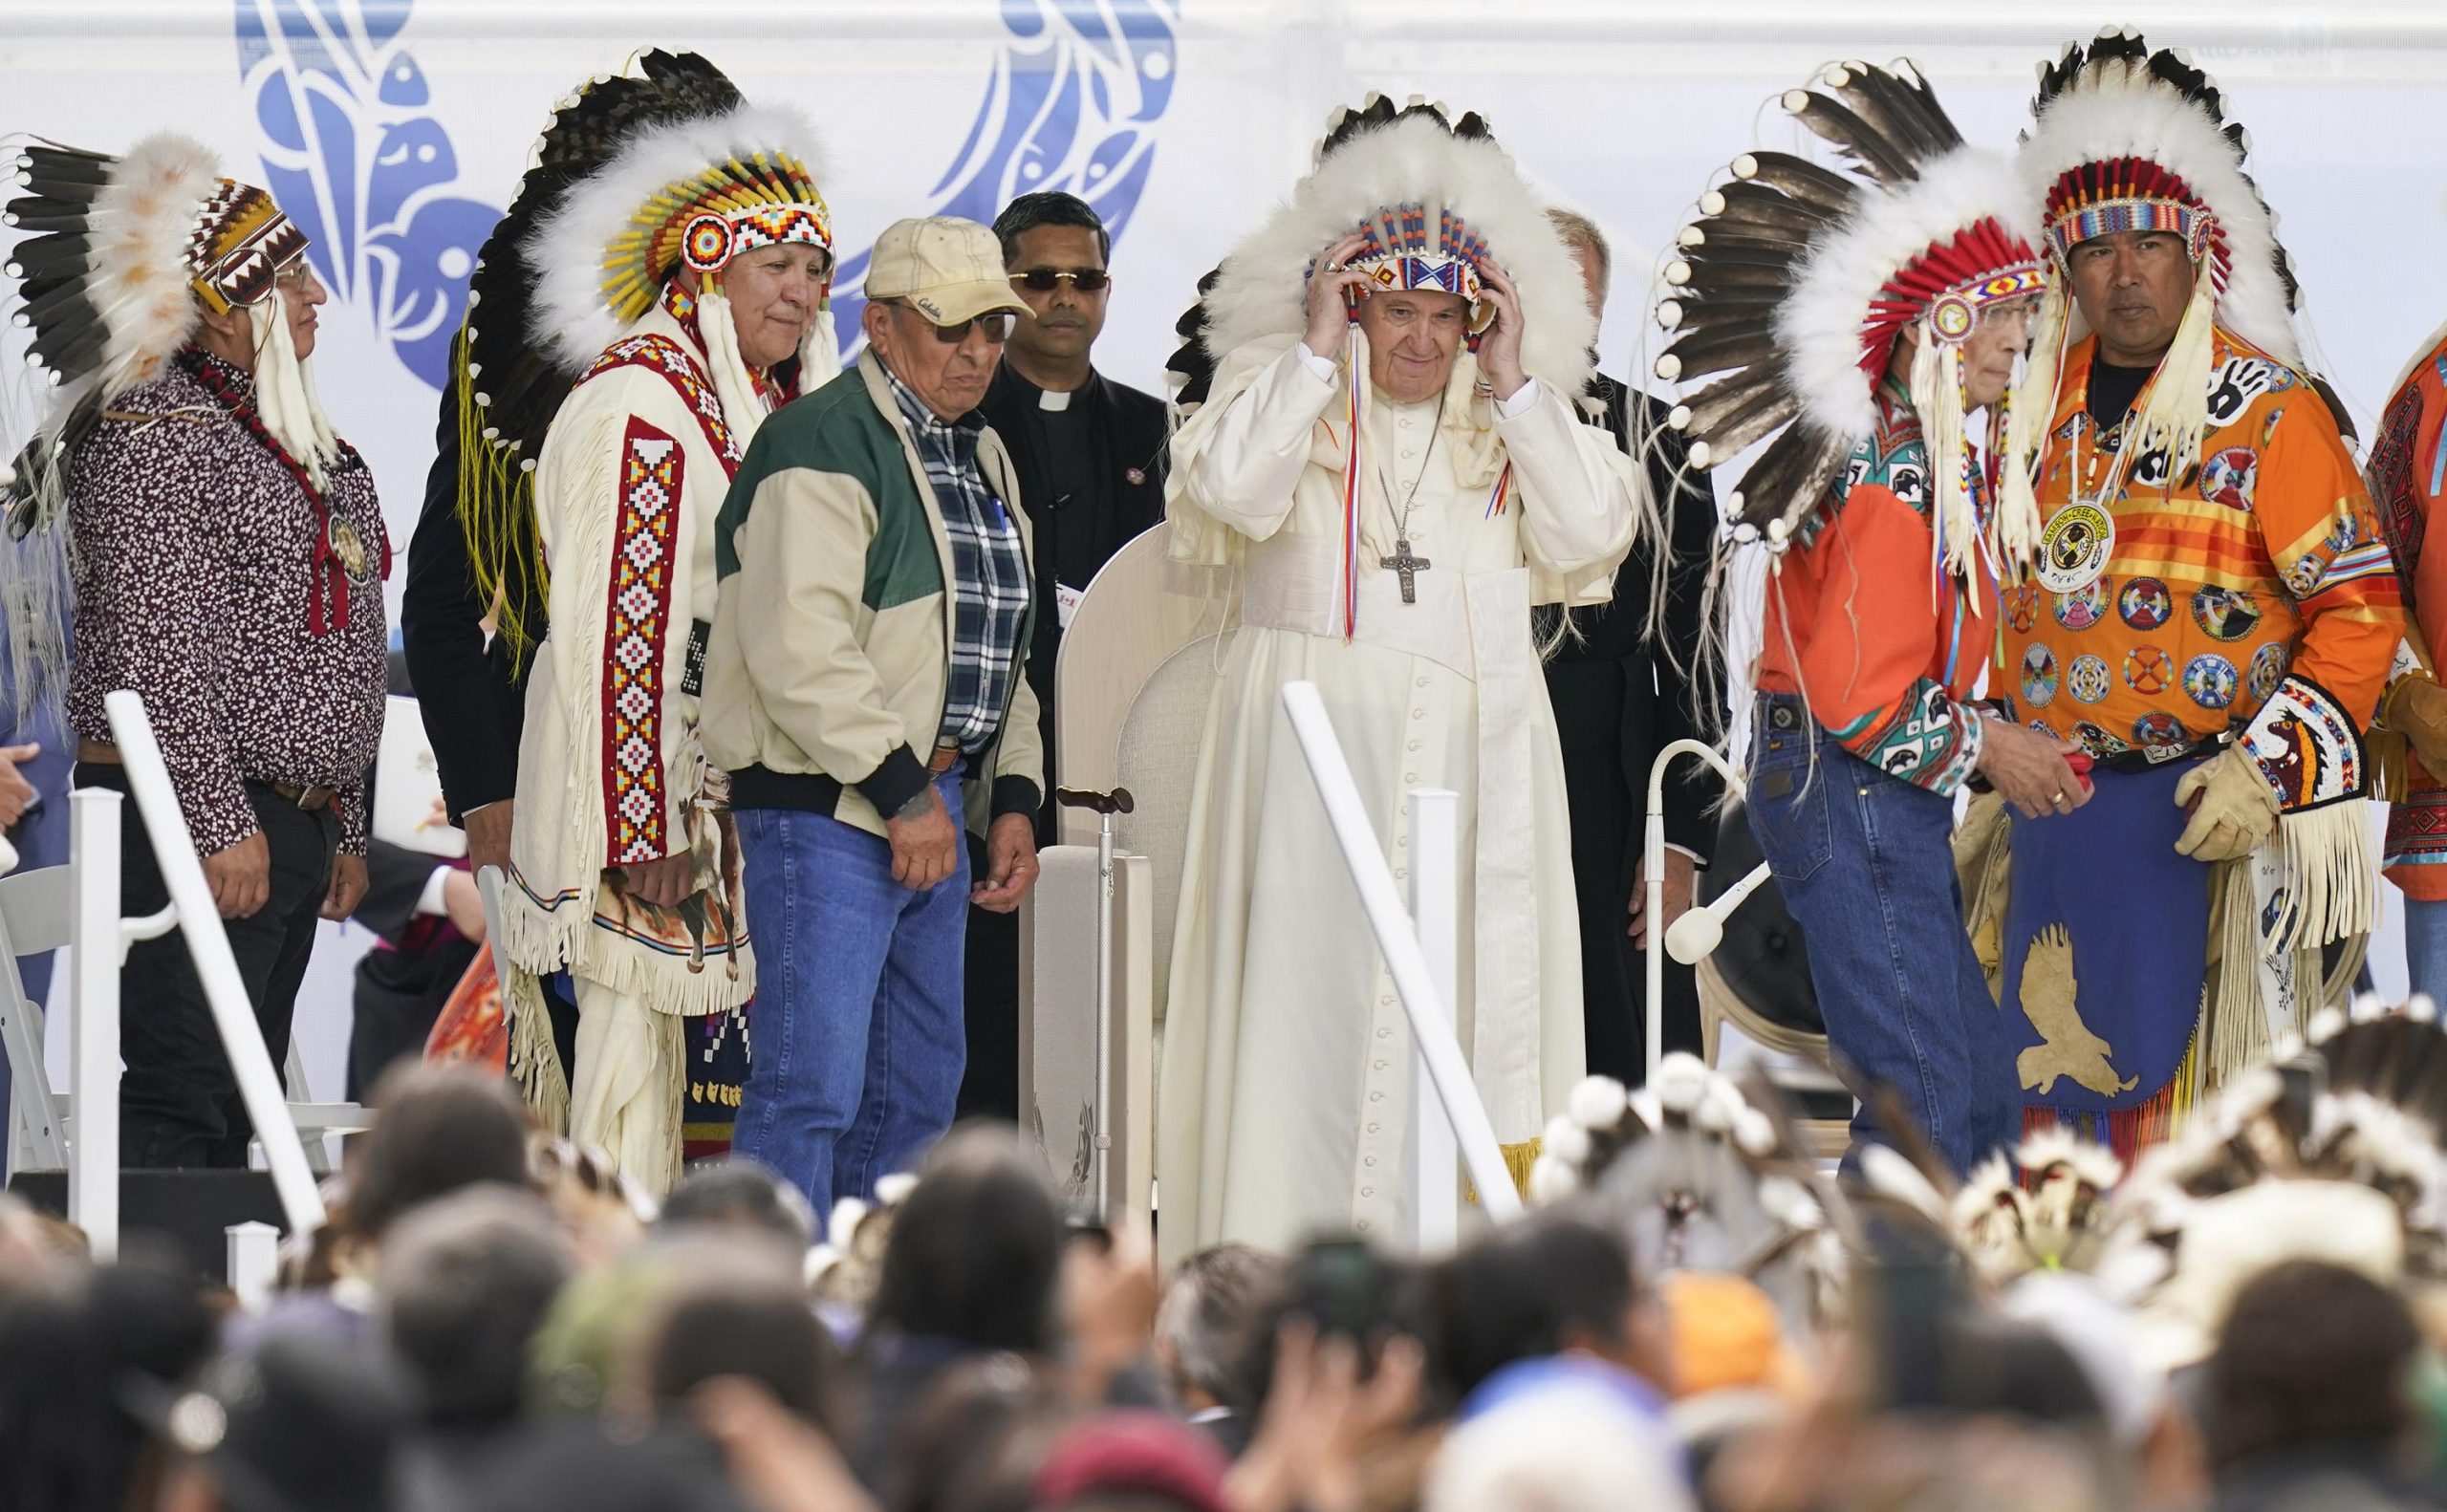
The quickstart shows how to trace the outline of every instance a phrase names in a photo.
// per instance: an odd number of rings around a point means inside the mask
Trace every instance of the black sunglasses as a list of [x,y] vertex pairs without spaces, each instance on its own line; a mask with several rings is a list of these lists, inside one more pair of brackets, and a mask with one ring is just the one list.
[[[1007,310],[996,310],[949,325],[926,322],[941,344],[952,345],[964,341],[973,327],[978,329],[989,342],[999,345],[1007,342],[1016,323],[1017,313]],[[924,319],[923,313],[901,299],[882,301],[893,307],[918,313]]]
[[1111,283],[1109,271],[1094,269],[1072,270],[1039,268],[1009,275],[1011,281],[1032,292],[1047,292],[1054,291],[1062,281],[1069,280],[1079,293],[1093,293],[1104,291]]

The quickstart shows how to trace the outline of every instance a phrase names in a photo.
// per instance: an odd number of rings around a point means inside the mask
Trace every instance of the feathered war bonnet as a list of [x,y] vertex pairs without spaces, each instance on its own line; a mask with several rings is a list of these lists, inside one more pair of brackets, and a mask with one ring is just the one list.
[[1787,1338],[1806,1338],[1840,1313],[1848,1210],[1836,1184],[1821,1176],[1784,1110],[1768,1099],[1754,1103],[1733,1080],[1684,1051],[1665,1055],[1651,1085],[1632,1091],[1609,1076],[1586,1077],[1542,1132],[1527,1192],[1533,1206],[1571,1205],[1625,1234],[1640,1275],[1709,1271],[1746,1279],[1766,1291],[1785,1319]]
[[8,204],[0,224],[25,232],[5,268],[22,298],[11,321],[33,332],[28,360],[41,368],[53,393],[47,411],[0,491],[14,536],[52,523],[63,507],[66,462],[114,398],[161,377],[165,365],[192,337],[206,310],[218,313],[267,300],[281,270],[304,254],[308,240],[263,190],[221,176],[210,149],[182,135],[159,132],[119,158],[49,143],[24,146],[8,167],[26,191]]
[[[1236,351],[1297,339],[1307,331],[1307,285],[1326,248],[1356,233],[1370,242],[1349,266],[1371,272],[1375,291],[1436,290],[1471,301],[1471,349],[1492,314],[1483,301],[1479,271],[1489,258],[1513,280],[1523,311],[1521,364],[1526,374],[1575,401],[1590,382],[1596,328],[1572,250],[1513,162],[1476,113],[1452,119],[1444,107],[1417,98],[1400,107],[1374,94],[1359,110],[1337,109],[1317,150],[1316,165],[1286,203],[1201,283],[1201,299],[1176,325],[1185,343],[1169,361],[1177,415],[1185,418],[1205,402],[1217,371]],[[1369,464],[1360,453],[1367,394],[1365,346],[1353,303],[1348,344],[1349,406],[1334,423],[1348,434],[1341,576],[1345,637],[1354,632],[1361,481]],[[1508,466],[1497,475],[1489,509],[1501,509],[1510,477]],[[1177,521],[1175,550],[1184,549]]]
[[2272,1049],[2278,1061],[2238,1074],[2193,1113],[2172,1141],[2142,1153],[2128,1177],[2107,1194],[2108,1215],[2096,1227],[2094,1278],[2136,1309],[2138,1326],[2129,1344],[2145,1365],[2172,1370],[2207,1355],[2239,1291],[2263,1271],[2289,1261],[2311,1260],[2348,1266],[2408,1293],[2436,1293],[2447,1274],[2447,1238],[2438,1202],[2447,1186],[2447,1037],[2429,1000],[2417,997],[2402,1010],[2389,1010],[2375,997],[2313,1016],[2305,1042],[2289,1035]]
[[[1574,398],[1589,382],[1595,330],[1572,251],[1484,120],[1473,112],[1453,121],[1444,107],[1416,99],[1403,107],[1374,95],[1360,110],[1337,109],[1316,151],[1316,166],[1261,228],[1239,244],[1202,284],[1201,298],[1176,327],[1185,343],[1170,361],[1178,405],[1187,410],[1203,401],[1215,369],[1233,352],[1269,338],[1298,337],[1306,331],[1307,282],[1325,248],[1352,234],[1366,234],[1371,243],[1351,264],[1371,270],[1379,289],[1437,289],[1480,302],[1479,265],[1490,255],[1514,278],[1524,304],[1523,370]],[[1484,312],[1473,309],[1472,331],[1483,330]]]
[[10,321],[32,332],[27,360],[40,370],[49,391],[43,412],[11,465],[0,469],[0,503],[13,545],[0,564],[0,593],[9,628],[10,696],[21,720],[39,706],[56,706],[68,659],[67,482],[74,456],[119,396],[156,380],[196,334],[205,313],[249,309],[259,347],[256,404],[270,433],[316,474],[336,447],[272,297],[280,272],[305,254],[307,238],[263,189],[222,177],[210,148],[183,135],[158,132],[119,157],[46,142],[25,145],[5,166],[23,189],[0,213],[0,223],[22,233],[4,269],[18,295]]
[[2213,79],[2175,50],[2153,51],[2139,34],[2110,29],[2086,47],[2070,43],[2054,65],[2042,65],[2033,114],[2015,164],[2027,201],[2043,216],[2046,244],[2060,274],[2038,326],[2018,419],[2033,442],[2052,419],[2064,355],[2088,330],[2070,295],[2069,255],[2082,242],[2122,230],[2169,231],[2183,238],[2197,272],[2193,295],[2119,455],[2136,457],[2164,448],[2175,477],[2197,460],[2205,428],[2214,329],[2219,326],[2289,368],[2304,372],[2304,359],[2292,322],[2300,298],[2289,257],[2275,237],[2276,220],[2243,167],[2249,135],[2224,117],[2222,97]]
[[1979,461],[1968,438],[1960,350],[1988,306],[2038,295],[2047,279],[2005,160],[1967,148],[1916,67],[1906,60],[1892,70],[1848,61],[1781,97],[1786,111],[1838,150],[1847,172],[1783,152],[1747,152],[1732,162],[1727,182],[1707,192],[1666,269],[1657,319],[1674,336],[1655,372],[1668,381],[1714,380],[1675,405],[1668,423],[1688,438],[1691,464],[1708,468],[1765,440],[1769,444],[1729,497],[1737,542],[1765,538],[1777,553],[1815,532],[1827,490],[1879,422],[1875,395],[1905,331],[1920,335],[1908,386],[1928,443],[1938,567],[1970,584],[1979,580],[1970,559],[1994,545],[2009,562],[2027,558],[2039,529],[2025,455],[2009,451],[1990,460],[2002,487],[1991,544],[1982,530],[1973,494]]
[[[796,243],[833,249],[831,218],[817,185],[826,169],[812,126],[795,111],[750,106],[723,73],[701,55],[651,50],[637,58],[638,74],[593,78],[556,107],[510,207],[480,250],[452,376],[459,430],[459,513],[480,591],[517,659],[529,654],[525,625],[541,603],[545,578],[531,477],[547,430],[574,383],[632,324],[657,306],[667,280],[684,266],[704,276],[697,307],[713,379],[733,433],[744,443],[763,412],[734,345],[720,272],[733,258],[762,247]],[[839,369],[828,297],[820,302],[799,356],[802,393]]]

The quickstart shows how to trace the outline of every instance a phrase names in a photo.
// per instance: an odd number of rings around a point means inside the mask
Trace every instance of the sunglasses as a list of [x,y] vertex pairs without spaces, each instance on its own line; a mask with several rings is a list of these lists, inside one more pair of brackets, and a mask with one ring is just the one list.
[[[1016,323],[1016,313],[1008,310],[997,310],[950,325],[926,322],[941,344],[953,345],[964,341],[974,327],[990,342],[999,345],[1007,342]],[[922,312],[901,300],[883,301],[895,308],[906,310],[924,317]]]
[[1107,289],[1111,283],[1110,273],[1102,270],[1069,270],[1039,268],[1009,275],[1011,282],[1035,292],[1051,292],[1062,281],[1069,280],[1079,293],[1094,293]]

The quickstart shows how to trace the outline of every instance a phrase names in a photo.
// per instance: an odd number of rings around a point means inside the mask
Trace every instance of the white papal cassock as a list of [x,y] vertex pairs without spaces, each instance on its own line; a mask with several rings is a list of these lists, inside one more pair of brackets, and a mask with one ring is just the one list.
[[[1311,680],[1319,690],[1398,884],[1410,875],[1404,795],[1418,786],[1461,793],[1459,1037],[1506,1154],[1525,1171],[1539,1131],[1584,1071],[1579,951],[1560,751],[1529,623],[1533,602],[1603,603],[1635,531],[1635,475],[1604,432],[1580,423],[1569,398],[1534,381],[1505,406],[1479,391],[1472,356],[1462,352],[1442,400],[1399,406],[1372,392],[1364,415],[1355,631],[1346,639],[1339,574],[1351,397],[1343,374],[1286,338],[1235,351],[1220,367],[1209,400],[1177,434],[1167,500],[1174,557],[1231,569],[1243,614],[1209,716],[1198,772],[1171,965],[1160,1089],[1158,1175],[1168,1257],[1230,1239],[1281,1247],[1322,1226],[1397,1237],[1411,1221],[1403,1154],[1412,1062],[1407,1022],[1279,700],[1284,681]],[[1407,539],[1420,570],[1413,604],[1379,559],[1396,553],[1397,517],[1416,485]]]

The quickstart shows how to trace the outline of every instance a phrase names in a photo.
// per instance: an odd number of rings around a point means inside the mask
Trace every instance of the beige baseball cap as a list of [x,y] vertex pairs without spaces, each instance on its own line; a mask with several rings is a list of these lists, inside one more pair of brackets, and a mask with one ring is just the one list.
[[902,299],[937,325],[952,326],[999,309],[1025,314],[1029,307],[1014,292],[1003,263],[1000,243],[988,227],[965,219],[949,217],[906,218],[888,227],[876,241],[862,292],[871,300]]

